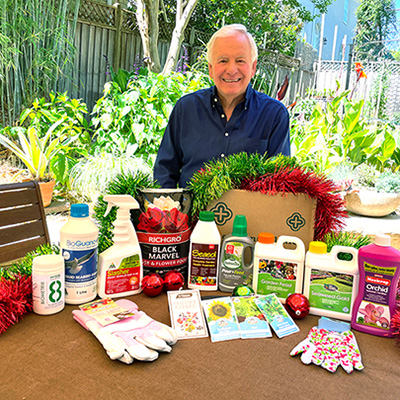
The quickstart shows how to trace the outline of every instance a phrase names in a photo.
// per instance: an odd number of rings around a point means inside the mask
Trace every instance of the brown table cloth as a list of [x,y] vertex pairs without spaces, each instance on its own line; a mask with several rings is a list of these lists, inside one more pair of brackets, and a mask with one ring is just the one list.
[[[66,306],[62,312],[50,316],[28,315],[20,322],[0,336],[0,400],[87,399],[139,400],[154,399],[169,400],[230,399],[398,399],[400,395],[400,350],[394,339],[382,338],[355,331],[365,368],[348,375],[341,367],[333,374],[320,367],[302,364],[299,357],[289,357],[290,350],[307,336],[310,328],[318,324],[318,317],[310,316],[298,321],[300,332],[281,339],[274,334],[272,338],[237,340],[213,343],[208,338],[179,340],[170,354],[161,354],[155,362],[136,362],[126,365],[118,361],[111,361],[96,338],[73,320],[71,312],[78,306]],[[167,296],[163,294],[153,299],[142,294],[128,298],[138,304],[141,310],[160,322],[170,324]],[[226,295],[219,292],[203,293],[203,295]]]

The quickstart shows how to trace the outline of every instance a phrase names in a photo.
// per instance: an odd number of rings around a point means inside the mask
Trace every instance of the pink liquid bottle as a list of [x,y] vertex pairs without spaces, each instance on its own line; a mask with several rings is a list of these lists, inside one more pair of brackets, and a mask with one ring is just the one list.
[[351,327],[356,330],[374,335],[388,337],[393,337],[394,333],[390,326],[390,322],[396,307],[396,295],[398,283],[400,275],[400,251],[390,246],[391,240],[389,235],[378,234],[375,238],[375,243],[360,248],[358,255],[359,272],[360,274],[358,295],[354,303],[351,322]]

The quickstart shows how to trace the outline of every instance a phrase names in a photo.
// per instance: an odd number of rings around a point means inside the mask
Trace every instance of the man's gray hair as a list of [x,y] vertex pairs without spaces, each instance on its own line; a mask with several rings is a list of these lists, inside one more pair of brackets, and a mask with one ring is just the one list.
[[236,33],[240,33],[246,36],[249,42],[251,51],[251,61],[253,62],[257,60],[258,56],[258,51],[257,46],[253,38],[244,25],[240,24],[232,24],[224,26],[214,33],[207,45],[207,60],[211,65],[211,55],[215,40],[220,37],[226,37]]

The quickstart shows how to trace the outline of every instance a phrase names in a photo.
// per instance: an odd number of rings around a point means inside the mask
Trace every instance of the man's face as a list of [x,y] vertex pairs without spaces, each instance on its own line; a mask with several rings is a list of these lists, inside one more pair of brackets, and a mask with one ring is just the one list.
[[243,96],[251,79],[255,75],[257,61],[251,62],[251,51],[250,44],[246,36],[240,33],[235,33],[230,36],[217,38],[214,43],[211,54],[211,65],[209,62],[209,74],[216,86],[219,96],[229,101],[235,98]]

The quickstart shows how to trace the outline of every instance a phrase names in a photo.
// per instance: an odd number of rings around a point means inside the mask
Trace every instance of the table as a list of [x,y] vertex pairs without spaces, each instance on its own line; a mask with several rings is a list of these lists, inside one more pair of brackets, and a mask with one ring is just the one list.
[[[72,319],[72,310],[79,308],[68,304],[62,312],[49,316],[41,316],[31,313],[0,336],[0,400],[84,399],[140,400],[153,399],[167,400],[228,399],[350,399],[398,399],[400,395],[400,350],[394,339],[378,337],[354,331],[362,354],[365,369],[348,375],[341,367],[333,374],[320,367],[302,364],[299,357],[289,357],[289,351],[307,336],[310,328],[318,324],[318,317],[310,316],[298,321],[300,332],[282,339],[277,338],[237,340],[215,343],[211,343],[210,338],[179,340],[170,354],[163,354],[154,362],[136,362],[130,365],[110,360],[96,338]],[[157,297],[151,298],[144,294],[128,297],[150,316],[163,323],[170,324],[166,292]],[[219,292],[211,292],[217,296],[226,294]]]

